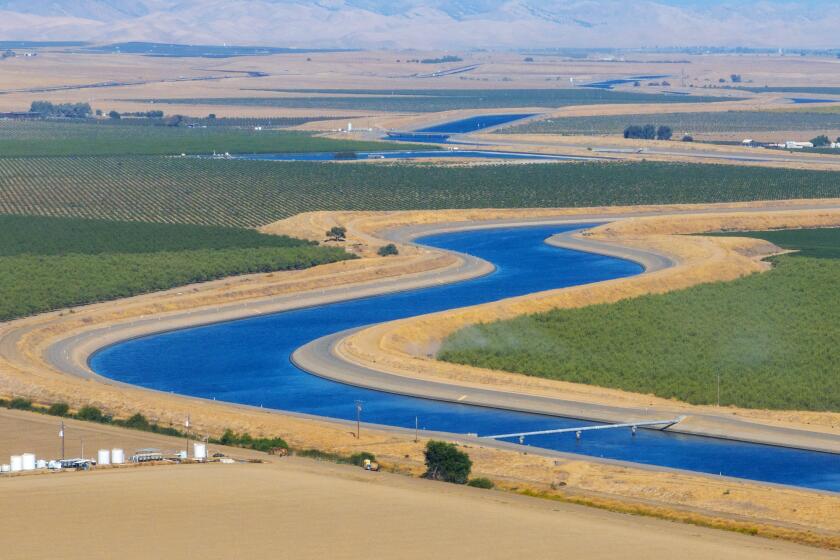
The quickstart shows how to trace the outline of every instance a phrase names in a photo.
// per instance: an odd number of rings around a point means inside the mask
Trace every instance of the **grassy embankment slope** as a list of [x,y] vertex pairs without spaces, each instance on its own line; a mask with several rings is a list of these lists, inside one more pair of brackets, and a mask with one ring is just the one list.
[[252,127],[241,127],[211,124],[204,128],[175,127],[162,125],[103,122],[42,122],[0,121],[0,157],[91,156],[164,155],[228,153],[289,153],[322,152],[387,151],[410,149],[430,149],[430,146],[351,140],[341,140],[315,136],[309,133],[284,130],[256,130]]
[[695,404],[714,404],[717,399],[717,377],[720,373],[720,404],[751,408],[840,411],[840,380],[837,376],[840,352],[836,342],[840,313],[840,229],[750,233],[745,235],[767,239],[786,248],[803,248],[802,253],[774,257],[772,271],[725,283],[713,283],[662,295],[645,296],[612,304],[560,310],[467,328],[447,338],[438,358],[448,361],[579,383],[596,385],[678,399]]
[[0,290],[4,296],[0,301],[0,321],[55,309],[112,299],[240,274],[304,268],[352,257],[341,249],[319,247],[310,242],[279,236],[266,235],[247,229],[171,224],[113,222],[94,220],[16,216],[0,216]]

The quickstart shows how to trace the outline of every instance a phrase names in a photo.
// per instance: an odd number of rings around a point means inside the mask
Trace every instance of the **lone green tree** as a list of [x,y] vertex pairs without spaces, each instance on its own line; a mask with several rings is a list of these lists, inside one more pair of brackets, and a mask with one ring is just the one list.
[[427,443],[425,451],[425,462],[427,470],[424,476],[425,478],[459,484],[466,484],[469,479],[472,463],[468,455],[457,448],[454,444],[432,440]]
[[393,244],[388,244],[379,248],[377,252],[379,256],[385,257],[390,256],[398,255],[399,253],[398,249],[395,244],[391,243]]
[[328,240],[337,241],[344,241],[346,238],[346,228],[338,226],[334,226],[330,229],[326,233]]

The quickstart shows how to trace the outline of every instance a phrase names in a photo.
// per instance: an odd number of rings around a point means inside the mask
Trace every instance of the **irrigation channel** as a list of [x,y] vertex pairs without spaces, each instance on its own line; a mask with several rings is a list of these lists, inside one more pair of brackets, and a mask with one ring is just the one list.
[[[462,282],[330,304],[152,335],[115,344],[99,351],[90,358],[90,367],[100,375],[130,384],[192,396],[348,420],[356,419],[356,401],[361,401],[363,422],[414,429],[416,418],[423,430],[461,434],[512,434],[598,424],[580,420],[473,406],[391,394],[342,384],[311,375],[295,367],[289,358],[295,349],[326,335],[357,327],[546,290],[640,274],[640,265],[611,257],[553,247],[544,242],[549,236],[582,226],[544,225],[461,231],[424,237],[418,243],[477,256],[496,265],[491,274]],[[591,456],[840,492],[840,455],[640,429],[634,438],[628,429],[588,431],[578,440],[572,432],[530,436],[526,443],[531,446]]]

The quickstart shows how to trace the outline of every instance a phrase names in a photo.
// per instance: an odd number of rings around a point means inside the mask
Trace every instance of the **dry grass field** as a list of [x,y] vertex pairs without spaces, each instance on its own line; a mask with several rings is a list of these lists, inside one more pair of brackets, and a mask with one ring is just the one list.
[[[410,52],[359,52],[292,54],[221,59],[168,58],[127,55],[66,53],[56,49],[45,49],[35,58],[18,57],[0,62],[0,110],[23,110],[34,99],[91,102],[95,108],[124,110],[148,110],[147,105],[116,100],[141,98],[252,97],[277,95],[259,90],[280,89],[457,89],[505,88],[510,89],[569,87],[571,77],[578,84],[618,77],[642,75],[668,75],[672,89],[711,95],[755,97],[741,92],[719,89],[702,89],[705,84],[718,86],[718,80],[733,74],[743,75],[746,86],[840,86],[840,77],[836,71],[836,61],[826,58],[763,56],[669,56],[673,63],[662,63],[663,56],[639,55],[636,62],[567,59],[560,56],[538,56],[528,64],[517,53],[460,53],[464,61],[451,65],[431,65],[405,62],[423,55]],[[308,110],[203,106],[155,107],[196,116],[214,112],[221,116],[293,116],[311,114]],[[14,92],[34,88],[94,84],[105,82],[149,82],[125,86],[43,92]],[[417,78],[412,76],[445,67],[479,64],[473,72],[433,78]],[[231,72],[262,72],[269,75],[260,79],[241,76]],[[784,95],[757,96],[760,104],[773,103]],[[662,87],[648,87],[643,80],[641,88],[629,88],[640,92],[663,91]],[[186,78],[220,77],[228,79],[200,81],[173,81]]]
[[[258,458],[269,461],[261,464],[221,464],[132,467],[103,469],[92,472],[1,476],[0,485],[4,503],[16,512],[5,517],[0,542],[5,557],[19,559],[48,557],[60,550],[61,559],[144,558],[169,555],[221,559],[253,557],[334,558],[338,559],[451,557],[505,559],[517,556],[551,558],[560,550],[577,557],[612,558],[619,547],[625,559],[663,560],[671,558],[677,549],[683,559],[779,560],[788,558],[825,559],[840,557],[835,552],[649,518],[608,512],[572,504],[444,484],[387,473],[370,473],[354,467],[296,458],[275,458],[239,449],[213,448],[243,459]],[[55,456],[57,420],[26,412],[0,411],[0,457],[22,449]],[[106,447],[178,449],[183,444],[181,440],[68,420],[68,440],[85,439],[88,450]]]

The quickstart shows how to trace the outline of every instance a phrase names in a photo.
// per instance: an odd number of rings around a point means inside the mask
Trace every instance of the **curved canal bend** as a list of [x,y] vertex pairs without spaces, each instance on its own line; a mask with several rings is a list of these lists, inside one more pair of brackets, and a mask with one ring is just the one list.
[[[100,375],[134,385],[186,395],[347,420],[355,419],[355,401],[362,401],[364,422],[413,429],[417,417],[421,429],[443,432],[484,434],[526,432],[591,424],[585,421],[442,402],[380,392],[337,383],[305,373],[293,365],[289,357],[298,347],[327,335],[356,327],[552,289],[640,274],[640,265],[619,259],[554,247],[544,243],[549,236],[582,227],[557,225],[471,230],[429,236],[417,240],[425,245],[465,253],[493,262],[495,270],[489,275],[458,283],[343,302],[147,336],[106,347],[90,357],[90,367]],[[564,452],[840,492],[840,456],[816,452],[643,430],[632,438],[627,429],[586,433],[580,442],[571,434],[528,437],[528,445]]]

